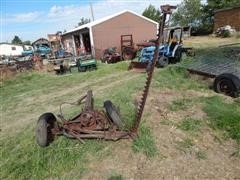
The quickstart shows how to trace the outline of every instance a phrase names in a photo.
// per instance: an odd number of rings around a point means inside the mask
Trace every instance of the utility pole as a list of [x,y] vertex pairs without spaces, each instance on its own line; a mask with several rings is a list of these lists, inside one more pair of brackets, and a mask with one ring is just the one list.
[[92,21],[94,21],[94,16],[93,12],[92,3],[90,1],[90,8],[92,17]]

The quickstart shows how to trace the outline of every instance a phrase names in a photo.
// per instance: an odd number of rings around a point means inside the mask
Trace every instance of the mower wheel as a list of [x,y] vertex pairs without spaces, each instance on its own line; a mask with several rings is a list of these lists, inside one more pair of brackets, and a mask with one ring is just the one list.
[[56,124],[56,117],[51,113],[45,113],[41,115],[38,120],[36,130],[36,140],[38,145],[42,147],[45,147],[49,145],[49,143],[53,141],[53,135],[51,131],[51,130]]
[[158,61],[157,67],[166,67],[169,63],[169,58],[165,57],[166,56],[161,56],[159,60]]
[[104,102],[104,106],[108,116],[118,128],[121,128],[122,126],[122,121],[119,114],[119,111],[113,104],[110,100],[108,100]]
[[233,98],[238,97],[240,89],[240,79],[236,76],[232,74],[226,73],[224,74],[222,74],[216,77],[214,81],[213,86],[215,92],[224,94],[228,96],[235,97]]

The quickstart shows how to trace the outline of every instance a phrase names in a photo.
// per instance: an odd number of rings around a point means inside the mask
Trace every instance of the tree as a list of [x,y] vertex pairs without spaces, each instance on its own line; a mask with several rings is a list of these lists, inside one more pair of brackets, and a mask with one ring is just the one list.
[[23,44],[26,45],[31,45],[31,41],[27,40],[28,41],[24,41]]
[[192,29],[194,33],[199,35],[202,34],[208,34],[212,33],[213,29],[214,17],[214,11],[220,9],[229,7],[233,7],[239,5],[240,5],[240,1],[238,0],[207,0],[207,3],[202,5],[199,0],[184,0],[178,7],[177,12],[173,13],[171,21],[171,25],[176,25],[185,26],[189,25],[193,26],[193,29]]
[[80,23],[79,21],[78,26],[80,26],[86,24],[90,22],[90,19],[82,17],[80,20]]
[[22,44],[22,41],[16,34],[11,42],[13,44]]
[[142,15],[148,18],[153,20],[154,21],[159,22],[160,20],[161,13],[159,9],[155,8],[156,7],[150,4],[143,12]]
[[171,23],[173,25],[186,26],[191,25],[196,26],[200,24],[201,22],[202,13],[201,10],[201,1],[199,0],[184,0],[178,7],[176,11],[172,14]]

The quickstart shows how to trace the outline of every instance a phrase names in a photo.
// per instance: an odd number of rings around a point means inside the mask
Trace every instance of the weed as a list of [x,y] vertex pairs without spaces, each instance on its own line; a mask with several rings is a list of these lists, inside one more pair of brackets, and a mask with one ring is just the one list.
[[185,110],[192,105],[192,101],[191,99],[181,98],[183,99],[179,99],[172,101],[170,105],[169,104],[169,108],[172,112],[173,111]]
[[232,155],[233,156],[240,158],[240,146],[239,144],[236,150]]
[[181,141],[177,141],[176,144],[176,148],[179,150],[184,152],[185,154],[191,147],[192,149],[193,144],[194,145],[191,139],[187,138]]
[[202,122],[199,120],[198,119],[186,118],[187,119],[183,119],[177,126],[178,128],[183,130],[186,131],[199,131],[202,125]]
[[197,158],[197,159],[202,160],[207,159],[207,155],[206,152],[202,151],[199,151],[195,152],[195,154]]
[[111,176],[107,179],[110,180],[122,180],[123,179],[121,175],[117,175],[115,176]]
[[148,157],[154,157],[157,153],[158,152],[152,136],[150,132],[150,129],[145,127],[146,126],[141,126],[139,136],[135,139],[134,139],[132,147],[135,152],[142,152]]
[[122,175],[120,175],[115,172],[111,173],[111,175],[106,179],[109,180],[122,180],[123,179]]
[[172,121],[167,119],[164,119],[160,121],[160,124],[165,125],[172,125],[172,126],[176,124]]

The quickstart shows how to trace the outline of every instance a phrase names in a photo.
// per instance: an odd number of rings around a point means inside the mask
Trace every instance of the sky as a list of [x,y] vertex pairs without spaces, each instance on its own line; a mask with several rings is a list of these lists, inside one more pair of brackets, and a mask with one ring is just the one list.
[[92,5],[95,20],[124,10],[131,10],[137,13],[141,14],[150,3],[156,7],[160,7],[160,5],[167,4],[175,5],[179,4],[183,0],[113,0],[46,0],[0,0],[1,16],[0,20],[1,27],[0,42],[11,42],[11,41],[15,35],[18,35],[22,41],[31,40],[29,41],[34,41],[42,37],[47,39],[47,34],[52,34],[58,31],[70,30],[76,26],[82,17],[86,18],[90,18],[92,20],[90,8],[90,2]]

